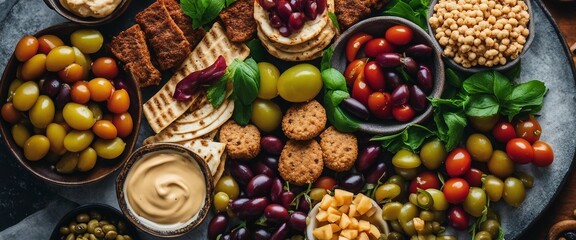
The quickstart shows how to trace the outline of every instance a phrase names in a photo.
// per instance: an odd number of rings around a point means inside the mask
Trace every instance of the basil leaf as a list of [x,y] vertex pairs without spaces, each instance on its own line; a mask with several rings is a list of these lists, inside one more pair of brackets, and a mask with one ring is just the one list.
[[528,82],[523,83],[514,87],[511,94],[506,98],[506,103],[516,104],[523,105],[540,105],[546,92],[546,88],[544,82],[533,80]]
[[495,76],[493,84],[493,92],[499,102],[503,102],[511,93],[513,88],[511,83],[509,79],[508,79],[503,75],[497,72],[496,71],[494,76]]
[[390,4],[394,4],[388,9],[386,9],[383,13],[384,15],[388,15],[402,17],[407,19],[413,22],[418,25],[422,28],[426,30],[427,26],[426,22],[423,22],[421,17],[420,17],[422,14],[415,11],[412,8],[409,4],[403,1],[395,1],[397,2],[389,3]]
[[252,110],[251,104],[243,104],[239,101],[235,101],[234,104],[233,118],[235,122],[242,126],[243,126],[247,125],[250,121]]
[[481,117],[485,117],[492,116],[498,114],[500,105],[493,95],[473,95],[470,99],[466,107],[466,115],[470,116]]
[[464,107],[465,101],[461,99],[451,99],[435,98],[431,98],[433,99],[429,99],[433,107],[439,108],[442,107],[446,107],[454,109],[464,109]]
[[333,51],[334,51],[332,46],[330,46],[330,47],[323,51],[321,63],[321,71],[323,72],[328,69],[331,68],[331,60],[333,55]]
[[[326,109],[327,117],[330,123],[337,129],[342,132],[354,132],[358,130],[359,126],[358,121],[344,112],[338,105],[334,104],[332,97],[332,91],[328,91],[324,97],[324,104]],[[337,98],[339,97],[334,97]]]
[[265,60],[267,52],[262,45],[260,40],[258,38],[254,38],[247,43],[246,44],[250,50],[250,54],[253,59],[258,62],[261,62]]
[[337,70],[333,68],[329,68],[327,69],[322,71],[321,74],[325,87],[329,90],[338,90],[347,91],[346,80],[344,76]]
[[463,83],[463,88],[466,93],[471,94],[492,94],[494,87],[493,88],[494,82],[494,72],[481,72],[473,75],[466,79]]
[[348,92],[339,90],[337,90],[329,92],[330,99],[332,103],[334,106],[338,106],[343,100],[349,98],[350,96],[350,94]]
[[180,4],[185,14],[189,16],[192,20],[192,24],[194,29],[196,29],[203,25],[211,22],[218,17],[218,15],[225,5],[224,0],[182,0]]
[[250,58],[244,61],[246,62],[239,62],[235,70],[233,78],[234,78],[233,88],[236,95],[236,100],[241,103],[246,105],[250,105],[257,97],[259,88],[259,74],[258,70],[257,65],[254,60]]
[[467,123],[466,118],[463,113],[455,113],[450,112],[443,114],[443,120],[445,123],[447,128],[446,137],[445,141],[446,143],[445,147],[447,151],[450,151],[457,147],[462,137],[463,131]]
[[225,4],[227,8],[228,7],[233,4],[236,0],[225,0]]
[[328,16],[332,22],[332,23],[337,30],[340,31],[340,25],[338,21],[337,16],[332,12],[328,12]]
[[214,108],[218,108],[224,101],[226,97],[226,90],[228,81],[230,74],[227,72],[224,76],[215,83],[207,88],[207,96],[209,101],[212,105]]
[[459,89],[462,88],[463,82],[463,80],[459,74],[454,70],[450,68],[446,68],[445,71],[446,79],[447,83],[454,87]]
[[416,152],[424,142],[427,139],[435,135],[431,130],[423,126],[416,124],[409,126],[399,133],[391,135],[383,136],[382,135],[373,137],[370,141],[381,141],[382,146],[387,150],[393,153],[397,153],[400,149],[405,148],[409,149],[414,152]]

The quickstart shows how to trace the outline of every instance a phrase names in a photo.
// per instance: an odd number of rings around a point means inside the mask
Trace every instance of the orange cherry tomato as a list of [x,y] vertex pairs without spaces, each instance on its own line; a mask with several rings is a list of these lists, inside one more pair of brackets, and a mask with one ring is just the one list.
[[110,81],[104,78],[94,78],[88,82],[88,88],[90,92],[91,100],[95,101],[96,102],[101,102],[106,100],[111,96],[114,89],[114,87]]
[[535,165],[539,167],[543,167],[548,166],[552,163],[554,159],[554,155],[552,147],[550,145],[543,141],[537,140],[532,146],[532,147],[534,151],[534,158],[532,162]]
[[368,101],[369,97],[372,92],[368,85],[365,83],[364,79],[364,75],[362,72],[359,77],[356,79],[352,88],[352,92],[351,96],[355,99],[362,103],[364,106],[368,106]]
[[128,111],[130,104],[130,100],[129,95],[127,91],[123,89],[121,89],[113,92],[111,97],[110,98],[107,103],[107,106],[108,110],[114,113],[122,113]]
[[348,86],[352,86],[357,78],[359,77],[362,72],[363,74],[365,66],[368,61],[368,58],[363,58],[361,59],[357,59],[350,63],[347,67],[344,73],[345,78]]
[[118,133],[118,137],[122,137],[120,138],[126,137],[131,134],[133,127],[133,123],[131,115],[129,113],[125,112],[120,114],[115,114],[113,118],[113,122],[114,126],[116,126]]
[[20,112],[14,108],[14,107],[13,103],[9,102],[9,103],[4,104],[1,109],[1,113],[2,117],[5,121],[9,123],[14,124],[20,121],[22,117]]
[[71,100],[76,103],[83,104],[87,103],[90,99],[90,92],[88,88],[88,83],[84,81],[79,81],[74,84],[71,89]]
[[376,117],[382,119],[391,119],[392,117],[392,109],[393,107],[391,101],[391,97],[389,93],[381,92],[375,92],[371,94],[370,93],[368,100],[368,107],[371,113]]
[[113,58],[107,57],[103,57],[96,59],[93,63],[92,68],[92,72],[93,72],[95,76],[105,78],[111,80],[115,78],[118,74],[119,70],[116,62]]
[[351,62],[355,59],[358,52],[363,45],[374,37],[364,32],[359,32],[354,35],[348,40],[346,48],[346,56],[348,61]]
[[92,130],[96,136],[97,136],[103,139],[113,139],[117,137],[118,132],[116,127],[111,121],[107,120],[99,120],[93,125]]
[[56,47],[63,46],[64,42],[58,37],[54,35],[44,35],[38,38],[39,46],[39,51],[42,53],[47,54],[53,49]]
[[24,62],[31,58],[35,55],[37,54],[39,46],[38,39],[33,36],[24,36],[24,37],[20,39],[16,46],[15,51],[14,53],[16,58],[21,62]]
[[76,82],[82,80],[82,79],[84,75],[84,68],[80,65],[76,63],[72,63],[66,67],[62,70],[61,69],[58,73],[59,78],[65,82],[71,84]]

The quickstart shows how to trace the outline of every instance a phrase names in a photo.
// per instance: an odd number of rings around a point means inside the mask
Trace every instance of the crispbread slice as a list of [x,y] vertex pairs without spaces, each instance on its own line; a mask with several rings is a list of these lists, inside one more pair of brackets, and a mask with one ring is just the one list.
[[177,83],[192,72],[204,69],[214,63],[221,54],[229,65],[235,59],[244,60],[249,54],[249,48],[244,44],[236,44],[229,41],[222,27],[219,23],[215,23],[211,29],[199,44],[184,61],[181,66],[164,86],[149,100],[144,104],[143,109],[144,114],[154,132],[158,133],[187,111],[194,102],[190,100],[184,101],[177,101],[172,97]]
[[[330,41],[336,34],[335,28],[330,21],[318,36],[315,37],[306,42],[294,45],[285,45],[270,41],[266,43],[282,51],[289,53],[303,53],[307,51],[313,50],[313,49],[321,44],[326,42],[326,40]],[[260,31],[262,30],[257,30]]]
[[190,44],[190,50],[193,50],[195,46],[199,43],[205,34],[205,30],[201,27],[197,29],[193,29],[192,22],[191,18],[186,15],[185,14],[177,1],[173,0],[158,0],[165,6],[169,13],[171,18],[173,19],[176,24],[182,31],[187,40]]
[[207,164],[213,175],[217,174],[218,167],[220,164],[221,157],[224,153],[226,145],[224,143],[216,142],[209,140],[199,139],[195,139],[197,140],[192,140],[182,145],[200,156]]
[[[328,46],[331,42],[332,38],[326,38],[316,46],[315,46],[308,50],[300,52],[287,52],[282,49],[275,47],[263,34],[260,28],[258,28],[258,35],[261,40],[262,44],[270,54],[280,59],[288,61],[305,61],[314,59],[322,56],[322,52],[324,48]],[[332,26],[326,26],[332,28]]]

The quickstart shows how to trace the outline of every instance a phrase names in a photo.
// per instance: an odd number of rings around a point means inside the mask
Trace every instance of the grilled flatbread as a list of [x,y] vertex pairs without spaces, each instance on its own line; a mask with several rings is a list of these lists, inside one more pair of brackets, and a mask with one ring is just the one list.
[[185,123],[179,123],[175,122],[162,131],[170,132],[172,134],[180,134],[192,132],[197,131],[204,128],[212,123],[218,119],[224,112],[228,106],[229,102],[225,102],[225,104],[223,104],[208,115],[203,118],[199,119],[198,121]]
[[226,160],[227,160],[227,156],[226,154],[222,154],[220,158],[220,164],[219,164],[215,174],[213,175],[214,183],[217,183],[222,176],[224,172],[225,168]]
[[227,63],[231,63],[235,59],[244,60],[249,54],[249,48],[244,44],[236,44],[229,41],[222,26],[216,22],[197,47],[188,56],[180,67],[165,85],[149,100],[144,104],[143,109],[144,114],[154,132],[158,133],[169,125],[189,109],[197,97],[193,100],[181,101],[177,101],[172,97],[177,83],[192,72],[204,69],[214,63],[220,54],[225,58]]
[[190,141],[182,145],[200,156],[207,164],[213,175],[217,174],[218,167],[220,164],[221,155],[225,155],[225,143],[216,142],[209,140],[198,139]]

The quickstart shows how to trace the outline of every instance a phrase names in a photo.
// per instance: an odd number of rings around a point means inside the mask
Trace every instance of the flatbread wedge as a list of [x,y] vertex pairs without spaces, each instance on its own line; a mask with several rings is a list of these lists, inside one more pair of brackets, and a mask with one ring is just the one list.
[[189,141],[182,145],[200,156],[207,164],[213,176],[217,173],[218,167],[220,164],[221,155],[225,154],[225,143],[216,142],[209,140],[199,139]]

